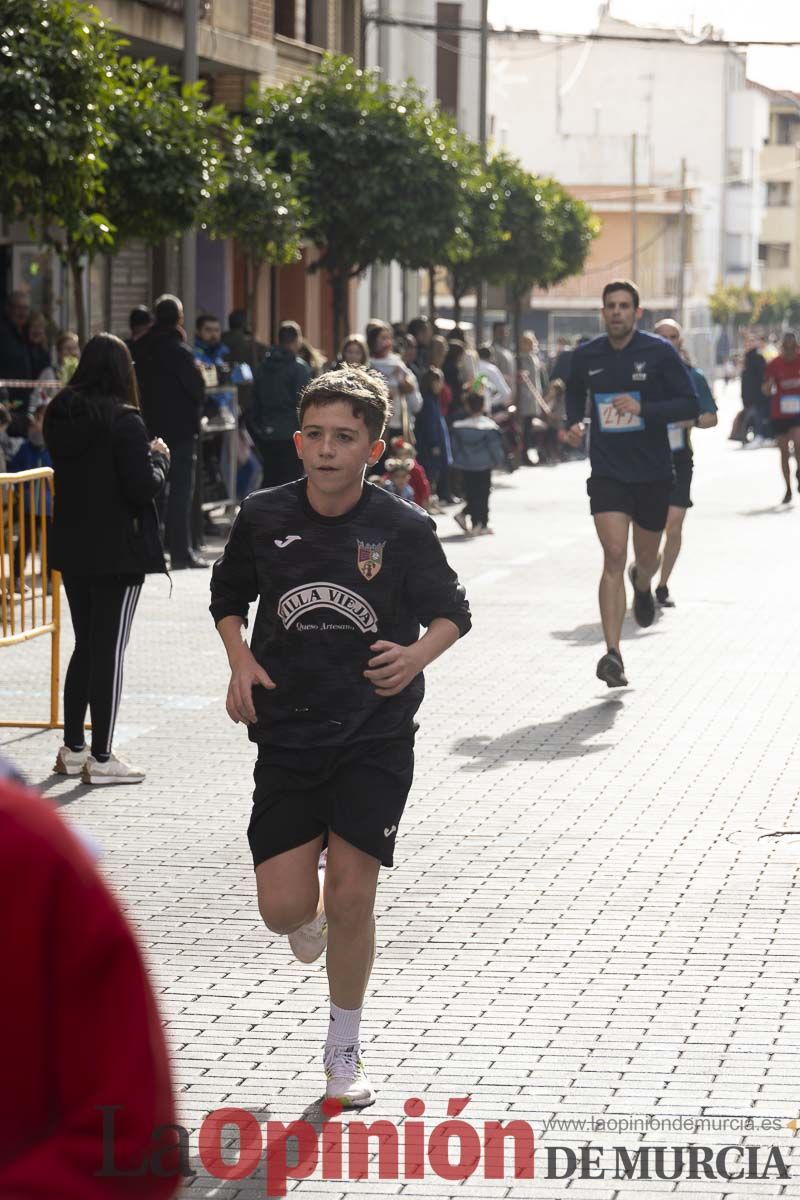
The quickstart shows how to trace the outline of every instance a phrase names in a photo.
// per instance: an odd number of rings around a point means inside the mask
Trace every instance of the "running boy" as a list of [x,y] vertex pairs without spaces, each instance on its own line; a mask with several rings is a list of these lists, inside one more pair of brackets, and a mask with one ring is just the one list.
[[[231,720],[248,724],[250,739],[258,744],[253,808],[248,831],[262,919],[273,932],[289,935],[291,950],[304,962],[314,961],[326,948],[331,1020],[324,1053],[326,1095],[354,1108],[370,1105],[375,1098],[359,1053],[362,1007],[375,953],[374,902],[380,865],[392,867],[394,843],[413,775],[414,716],[424,694],[423,669],[470,629],[470,615],[463,588],[447,563],[428,515],[364,480],[365,470],[380,460],[389,405],[387,384],[375,373],[353,366],[318,376],[301,394],[296,445],[308,478],[250,495],[242,505],[223,555],[213,570],[211,609],[232,669],[226,707]],[[249,604],[259,601],[250,648],[243,637]],[[327,864],[317,875],[321,851],[327,843]]]

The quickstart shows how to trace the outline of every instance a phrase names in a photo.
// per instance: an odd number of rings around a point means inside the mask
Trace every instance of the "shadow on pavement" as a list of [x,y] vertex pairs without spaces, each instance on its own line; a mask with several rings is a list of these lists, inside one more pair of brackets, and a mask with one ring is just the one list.
[[464,765],[461,771],[478,771],[498,768],[510,761],[552,761],[556,759],[578,757],[596,753],[611,748],[609,743],[587,744],[589,739],[609,731],[623,706],[623,699],[608,699],[579,710],[574,710],[557,720],[519,728],[494,739],[480,736],[463,739],[452,746],[454,753],[470,757],[473,761]]
[[779,515],[790,513],[793,511],[792,505],[788,504],[784,505],[779,502],[768,507],[750,510],[741,510],[738,515],[747,516],[770,515]]
[[[567,642],[575,646],[590,644],[602,644],[604,640],[601,622],[580,624],[570,630],[550,631],[550,636],[555,639]],[[657,606],[654,625],[646,629],[641,628],[632,620],[626,619],[623,636],[627,639],[634,635],[637,639],[650,636],[658,632],[657,626],[663,618],[663,614]],[[624,654],[624,642],[622,648]]]

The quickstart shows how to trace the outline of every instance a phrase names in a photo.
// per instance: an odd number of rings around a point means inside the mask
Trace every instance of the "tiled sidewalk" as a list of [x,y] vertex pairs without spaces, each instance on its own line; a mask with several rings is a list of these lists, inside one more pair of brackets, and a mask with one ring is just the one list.
[[[449,555],[468,585],[475,617],[474,632],[431,671],[418,744],[417,780],[398,842],[397,868],[383,873],[379,894],[379,951],[365,1023],[365,1056],[380,1098],[364,1119],[401,1121],[406,1098],[422,1097],[428,1134],[444,1118],[450,1097],[472,1097],[463,1115],[482,1133],[484,1120],[530,1121],[538,1142],[536,1180],[483,1179],[483,1168],[462,1183],[438,1177],[428,1164],[424,1180],[378,1180],[374,1154],[369,1181],[289,1181],[305,1199],[396,1194],[411,1197],[577,1196],[583,1200],[653,1197],[676,1191],[712,1199],[745,1195],[800,1197],[800,1178],[640,1180],[544,1177],[547,1146],[604,1146],[613,1171],[613,1146],[779,1145],[790,1168],[796,1136],[786,1123],[799,1116],[800,837],[759,837],[800,827],[797,805],[800,654],[796,616],[799,585],[800,500],[785,511],[775,450],[740,451],[727,442],[728,410],[718,431],[697,436],[695,500],[672,590],[679,606],[645,632],[626,626],[625,659],[632,688],[609,694],[593,677],[600,646],[595,595],[600,561],[584,490],[584,464],[521,472],[499,482],[492,499],[497,536],[465,543],[449,517],[439,523]],[[281,1122],[301,1117],[321,1092],[320,1049],[327,1020],[325,970],[303,968],[259,924],[245,838],[253,754],[242,732],[224,716],[225,661],[207,613],[206,573],[176,575],[172,600],[164,581],[148,581],[131,640],[118,748],[149,770],[143,787],[92,790],[49,774],[57,736],[4,731],[0,741],[22,769],[104,846],[103,866],[141,933],[167,1025],[185,1124],[194,1130],[210,1109],[229,1104]],[[774,1118],[773,1131],[542,1131],[547,1120],[641,1121],[648,1116]],[[3,715],[45,706],[47,647],[37,644],[1,651]],[[200,1169],[187,1195],[235,1200],[266,1195],[263,1168],[253,1181],[217,1182]]]

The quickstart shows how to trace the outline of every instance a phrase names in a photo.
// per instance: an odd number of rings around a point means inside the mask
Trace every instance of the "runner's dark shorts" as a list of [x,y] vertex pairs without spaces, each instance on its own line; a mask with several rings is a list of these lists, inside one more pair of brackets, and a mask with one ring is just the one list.
[[771,418],[770,422],[772,437],[778,437],[788,434],[793,429],[800,429],[800,416]]
[[414,732],[399,736],[354,743],[340,747],[292,749],[261,744],[254,772],[255,787],[248,835],[254,866],[332,831],[355,847],[376,858],[386,867],[392,867],[395,839],[413,778],[414,756]]
[[659,533],[665,528],[673,483],[673,479],[631,483],[601,476],[592,476],[586,481],[592,516],[609,512],[627,513],[643,529]]
[[694,506],[690,496],[691,484],[693,476],[693,455],[690,449],[685,448],[673,452],[673,464],[675,472],[675,480],[669,500],[670,506],[686,509]]

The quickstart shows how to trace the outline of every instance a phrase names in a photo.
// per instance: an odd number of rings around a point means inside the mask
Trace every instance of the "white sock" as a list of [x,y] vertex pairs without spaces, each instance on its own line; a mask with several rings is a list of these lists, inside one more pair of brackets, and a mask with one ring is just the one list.
[[331,1001],[329,1025],[326,1045],[348,1046],[358,1045],[361,1019],[363,1007],[351,1010],[340,1008]]

